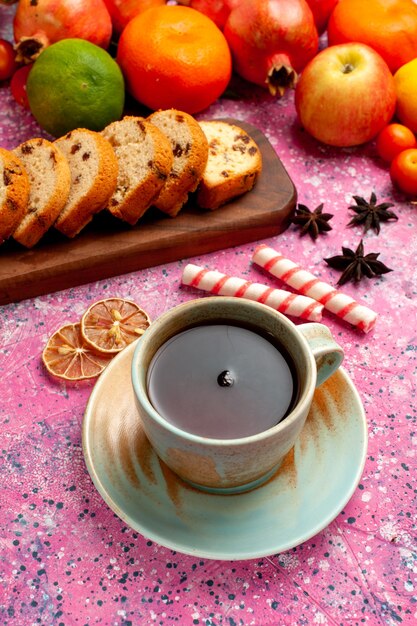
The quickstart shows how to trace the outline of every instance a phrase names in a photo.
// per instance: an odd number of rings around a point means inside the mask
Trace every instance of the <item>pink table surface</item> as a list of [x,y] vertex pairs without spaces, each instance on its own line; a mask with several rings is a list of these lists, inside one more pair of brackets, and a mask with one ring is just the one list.
[[[52,380],[42,368],[40,354],[49,335],[65,321],[76,321],[90,303],[107,296],[122,296],[139,302],[154,319],[168,309],[201,294],[179,284],[187,259],[0,307],[0,414],[1,420],[0,473],[0,623],[17,626],[101,624],[119,626],[143,624],[226,625],[406,625],[417,624],[416,571],[416,462],[417,246],[417,208],[392,188],[386,166],[377,158],[374,143],[354,149],[334,149],[320,145],[302,131],[295,117],[292,92],[278,102],[260,90],[244,87],[237,100],[221,99],[199,118],[230,116],[255,124],[267,135],[296,185],[300,201],[313,209],[323,201],[326,211],[334,213],[333,230],[313,243],[309,237],[301,238],[295,227],[265,241],[333,285],[340,275],[326,266],[322,258],[341,252],[341,246],[356,247],[363,236],[366,252],[380,252],[380,259],[395,270],[381,278],[345,285],[344,291],[376,310],[380,315],[375,328],[368,336],[325,313],[324,320],[346,351],[345,367],[358,389],[365,408],[369,430],[368,456],[362,479],[350,502],[328,527],[312,539],[290,551],[257,560],[230,562],[205,560],[173,552],[149,541],[126,526],[102,501],[87,472],[81,448],[81,428],[85,406],[94,383],[70,385]],[[373,190],[381,201],[393,201],[399,221],[383,224],[380,235],[346,227],[353,193],[368,198]],[[31,116],[12,101],[7,83],[0,87],[0,145],[9,149],[28,138],[42,134]],[[249,263],[256,242],[191,259],[194,263],[253,280],[281,286]],[[0,36],[9,35],[12,9],[0,8]]]

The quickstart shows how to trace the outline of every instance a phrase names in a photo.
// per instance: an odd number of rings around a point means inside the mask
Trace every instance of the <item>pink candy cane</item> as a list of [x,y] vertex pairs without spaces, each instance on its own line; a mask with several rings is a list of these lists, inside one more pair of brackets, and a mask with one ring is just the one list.
[[227,275],[214,270],[209,270],[189,263],[183,270],[182,283],[217,295],[240,297],[263,303],[280,312],[292,316],[311,321],[321,321],[323,305],[308,297],[294,294],[284,290],[276,289],[257,283],[250,282],[240,278]]
[[360,304],[350,297],[324,282],[292,261],[286,258],[274,249],[262,244],[256,248],[252,258],[254,262],[298,291],[313,298],[327,309],[339,317],[367,333],[374,327],[378,315],[370,309]]

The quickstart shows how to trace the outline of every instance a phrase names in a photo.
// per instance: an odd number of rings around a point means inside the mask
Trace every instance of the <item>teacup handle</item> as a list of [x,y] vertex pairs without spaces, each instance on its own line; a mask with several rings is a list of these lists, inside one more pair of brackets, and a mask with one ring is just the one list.
[[316,361],[317,371],[317,377],[316,388],[324,382],[338,369],[342,362],[344,357],[344,351],[336,342],[327,326],[319,323],[300,324],[297,328],[304,336],[308,342],[311,350]]

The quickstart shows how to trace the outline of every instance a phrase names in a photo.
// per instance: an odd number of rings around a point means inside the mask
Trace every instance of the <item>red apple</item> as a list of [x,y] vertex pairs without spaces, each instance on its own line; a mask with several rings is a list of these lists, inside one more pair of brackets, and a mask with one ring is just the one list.
[[295,105],[300,122],[307,132],[323,143],[339,147],[345,147],[359,145],[371,140],[389,123],[395,111],[396,95],[393,77],[386,63],[379,54],[365,44],[357,43],[349,43],[329,47],[323,50],[312,59],[304,69],[295,91]]
[[307,0],[307,4],[308,4],[313,14],[314,19],[318,33],[321,34],[326,30],[328,21],[333,10],[335,6],[339,0]]

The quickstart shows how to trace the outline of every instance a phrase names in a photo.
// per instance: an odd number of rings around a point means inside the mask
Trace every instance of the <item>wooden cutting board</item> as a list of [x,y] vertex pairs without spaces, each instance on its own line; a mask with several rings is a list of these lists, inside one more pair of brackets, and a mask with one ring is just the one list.
[[280,233],[287,227],[297,199],[296,189],[268,140],[260,130],[247,123],[231,119],[227,120],[245,129],[256,141],[262,153],[263,165],[261,176],[253,190],[215,211],[206,211],[197,207],[193,196],[176,218],[171,218],[154,209],[149,210],[134,228],[103,211],[73,240],[67,239],[53,229],[31,250],[24,249],[11,239],[0,247],[0,305],[125,273],[174,261],[266,238]]

